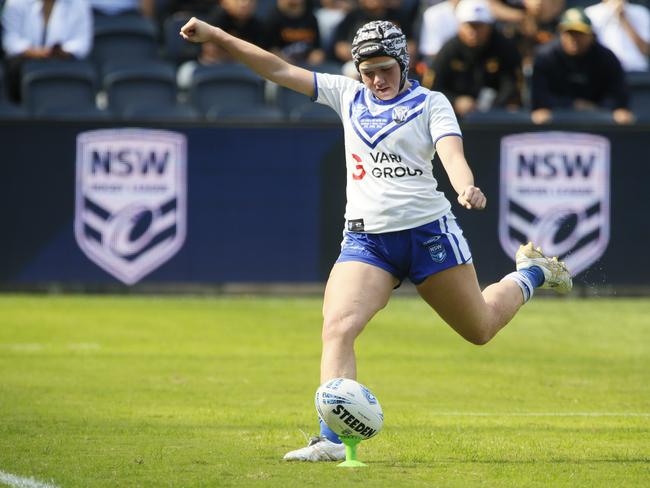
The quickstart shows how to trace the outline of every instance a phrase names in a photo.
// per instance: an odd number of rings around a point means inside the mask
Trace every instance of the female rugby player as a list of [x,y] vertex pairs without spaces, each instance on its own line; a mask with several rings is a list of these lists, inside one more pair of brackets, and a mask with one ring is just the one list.
[[[181,30],[181,37],[193,42],[213,42],[264,78],[311,97],[314,101],[330,106],[338,113],[344,126],[347,185],[346,227],[340,255],[331,271],[324,294],[322,340],[321,383],[336,377],[356,378],[355,340],[373,316],[386,305],[394,288],[406,277],[413,282],[422,298],[462,337],[475,344],[485,344],[510,321],[521,306],[532,297],[535,287],[550,288],[566,294],[572,287],[571,276],[565,265],[544,255],[530,243],[516,252],[516,270],[481,292],[469,248],[446,197],[439,191],[430,164],[436,151],[457,195],[457,201],[467,209],[484,209],[487,198],[477,186],[464,155],[461,133],[451,105],[443,94],[427,90],[407,77],[409,64],[406,38],[398,27],[387,21],[370,22],[359,29],[352,45],[352,55],[362,82],[344,76],[316,73],[290,64],[264,50],[193,17]],[[345,448],[330,429],[321,422],[321,435],[311,439],[308,446],[285,454],[286,460],[329,461],[345,459]]]

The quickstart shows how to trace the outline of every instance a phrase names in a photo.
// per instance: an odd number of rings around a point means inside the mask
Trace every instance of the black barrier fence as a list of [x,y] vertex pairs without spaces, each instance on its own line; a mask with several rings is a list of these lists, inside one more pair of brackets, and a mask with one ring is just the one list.
[[[0,125],[2,155],[0,193],[3,231],[0,241],[0,285],[5,289],[22,289],[55,282],[63,287],[122,287],[162,284],[182,287],[236,283],[322,283],[337,255],[342,236],[346,177],[342,130],[337,126],[160,126],[25,122]],[[576,281],[591,287],[642,287],[650,285],[650,259],[645,257],[645,244],[650,241],[649,209],[642,187],[650,179],[648,127],[550,127],[469,125],[464,125],[465,150],[479,185],[488,196],[488,208],[481,212],[463,210],[453,201],[454,210],[470,243],[480,281],[485,283],[498,280],[513,267],[512,248],[530,238],[566,258],[578,272]],[[454,195],[439,161],[433,161],[433,171],[448,196]],[[380,177],[403,177],[397,169]]]

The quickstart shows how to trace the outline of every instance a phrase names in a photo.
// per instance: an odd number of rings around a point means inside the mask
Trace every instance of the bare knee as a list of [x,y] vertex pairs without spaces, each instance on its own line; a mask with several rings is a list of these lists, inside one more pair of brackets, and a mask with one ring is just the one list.
[[333,312],[324,314],[322,334],[322,339],[324,343],[331,342],[337,342],[352,343],[360,333],[366,323],[354,312]]
[[480,321],[476,321],[476,322],[460,324],[451,324],[454,329],[466,340],[474,345],[481,346],[487,344],[495,335],[493,331],[483,323]]
[[467,341],[475,345],[480,346],[487,344],[493,337],[492,335],[483,333],[475,333],[464,337]]

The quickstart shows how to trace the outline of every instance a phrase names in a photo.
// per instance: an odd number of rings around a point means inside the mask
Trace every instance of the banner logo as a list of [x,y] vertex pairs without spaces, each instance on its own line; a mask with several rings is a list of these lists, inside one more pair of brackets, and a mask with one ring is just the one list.
[[610,234],[610,144],[605,137],[589,134],[562,132],[542,132],[511,135],[501,139],[499,236],[502,247],[508,256],[513,257],[519,245],[531,241],[542,248],[547,255],[555,255],[566,262],[573,275],[580,273],[600,258],[608,245]]
[[186,140],[184,135],[168,131],[139,129],[109,129],[90,131],[79,134],[77,141],[75,220],[74,227],[76,241],[87,257],[110,274],[128,285],[134,284],[174,256],[184,243],[186,232]]

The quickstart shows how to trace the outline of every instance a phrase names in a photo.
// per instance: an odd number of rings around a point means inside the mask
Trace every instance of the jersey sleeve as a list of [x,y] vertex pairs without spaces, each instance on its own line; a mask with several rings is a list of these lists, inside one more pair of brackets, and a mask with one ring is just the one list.
[[432,92],[428,98],[429,108],[429,128],[433,141],[434,147],[441,138],[451,135],[463,137],[456,117],[450,102],[444,95],[438,92]]
[[360,83],[350,78],[344,76],[321,73],[314,73],[314,101],[328,106],[335,110],[340,117],[342,115],[343,105],[342,101],[347,94],[353,95],[360,87]]

